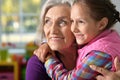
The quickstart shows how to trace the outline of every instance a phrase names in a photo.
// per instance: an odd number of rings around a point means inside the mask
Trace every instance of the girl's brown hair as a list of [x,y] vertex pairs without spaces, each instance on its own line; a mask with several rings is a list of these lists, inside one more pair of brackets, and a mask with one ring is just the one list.
[[118,20],[120,23],[120,18],[119,13],[116,9],[116,6],[109,0],[74,0],[72,5],[74,5],[76,3],[81,3],[86,5],[90,10],[90,14],[93,19],[98,21],[102,19],[103,17],[107,17],[108,19],[108,23],[106,29],[108,29],[112,27],[112,25],[114,25]]

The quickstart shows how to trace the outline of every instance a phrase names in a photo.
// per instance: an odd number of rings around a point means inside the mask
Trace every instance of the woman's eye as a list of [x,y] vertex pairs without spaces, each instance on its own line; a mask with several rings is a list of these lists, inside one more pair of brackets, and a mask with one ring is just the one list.
[[49,26],[53,23],[49,20],[45,20],[45,25],[49,25]]
[[45,20],[45,24],[49,23],[49,20]]
[[73,21],[75,20],[70,20],[71,23],[75,22]]
[[60,21],[59,24],[59,26],[66,26],[67,25],[67,21]]
[[50,20],[45,20],[45,24],[46,23]]

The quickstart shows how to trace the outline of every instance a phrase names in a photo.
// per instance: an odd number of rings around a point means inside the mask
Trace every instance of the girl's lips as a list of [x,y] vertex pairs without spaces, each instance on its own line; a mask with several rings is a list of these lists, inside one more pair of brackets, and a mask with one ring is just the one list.
[[85,35],[81,34],[75,34],[74,33],[75,37],[79,37],[77,38],[82,37]]

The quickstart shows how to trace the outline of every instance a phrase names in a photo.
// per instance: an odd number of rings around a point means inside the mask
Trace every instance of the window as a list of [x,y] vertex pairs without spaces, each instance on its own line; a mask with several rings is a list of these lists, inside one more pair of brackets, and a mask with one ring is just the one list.
[[15,43],[26,43],[30,41],[33,41],[35,36],[36,28],[39,24],[38,22],[40,9],[40,4],[41,0],[0,0],[0,43],[8,43],[6,42]]

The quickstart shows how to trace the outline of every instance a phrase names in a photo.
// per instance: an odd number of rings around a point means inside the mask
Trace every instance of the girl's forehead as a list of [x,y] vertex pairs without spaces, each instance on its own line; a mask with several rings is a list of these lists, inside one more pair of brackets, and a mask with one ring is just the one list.
[[86,13],[90,13],[91,12],[90,8],[86,5],[82,3],[76,3],[71,7],[71,11],[75,9],[79,11],[86,12]]

